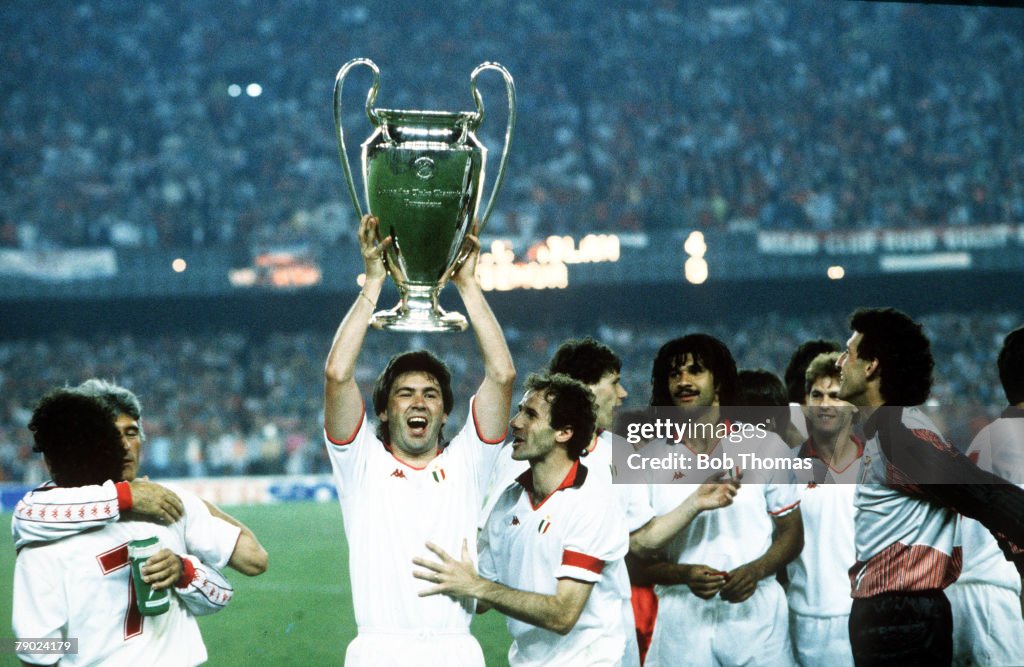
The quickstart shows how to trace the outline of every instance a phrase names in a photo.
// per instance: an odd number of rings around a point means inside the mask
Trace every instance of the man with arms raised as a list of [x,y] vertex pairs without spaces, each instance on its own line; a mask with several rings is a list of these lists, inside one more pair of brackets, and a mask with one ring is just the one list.
[[949,444],[919,408],[930,392],[934,364],[929,342],[920,325],[899,310],[874,308],[855,311],[849,320],[852,333],[838,362],[841,372],[839,398],[857,405],[864,420],[865,448],[860,480],[855,497],[855,540],[857,560],[850,571],[853,598],[849,628],[855,665],[950,664],[952,657],[952,615],[943,590],[959,577],[961,566],[958,513],[975,518],[992,531],[1005,555],[1022,571],[1024,561],[1024,491],[973,465],[965,456]]
[[464,428],[447,445],[440,436],[453,404],[448,368],[426,350],[395,355],[377,380],[371,401],[380,426],[373,433],[354,373],[370,319],[386,277],[381,254],[391,239],[378,240],[377,219],[366,215],[360,222],[359,239],[366,270],[364,286],[337,330],[325,367],[325,435],[344,520],[358,636],[347,649],[345,664],[352,667],[402,665],[483,665],[482,651],[468,629],[474,608],[468,602],[444,597],[422,599],[408,566],[414,557],[427,554],[424,544],[429,541],[455,553],[466,542],[475,545],[478,515],[493,462],[505,435],[515,372],[502,332],[474,275],[480,244],[474,235],[467,235],[468,257],[451,277],[463,300],[482,354],[485,376],[470,405]]
[[634,629],[623,624],[623,597],[616,580],[625,567],[623,558],[628,548],[628,536],[608,485],[596,479],[579,455],[593,440],[595,417],[591,391],[573,378],[557,375],[530,375],[518,413],[511,421],[513,457],[529,463],[529,468],[501,494],[482,531],[479,575],[473,565],[467,542],[462,545],[459,560],[435,544],[427,545],[439,560],[415,558],[415,576],[434,585],[420,593],[430,599],[476,599],[482,608],[494,608],[508,616],[508,627],[515,641],[509,651],[510,666],[614,667],[622,664],[626,634]]

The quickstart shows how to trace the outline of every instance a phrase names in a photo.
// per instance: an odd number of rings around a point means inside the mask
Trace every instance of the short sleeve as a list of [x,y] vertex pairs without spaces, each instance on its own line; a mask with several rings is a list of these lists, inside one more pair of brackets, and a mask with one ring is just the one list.
[[205,563],[219,570],[224,568],[230,559],[238,540],[241,531],[239,527],[212,515],[204,502],[196,495],[177,487],[170,487],[179,495],[185,507],[185,514],[181,522],[182,537],[188,553],[197,557]]
[[606,563],[622,558],[628,550],[629,538],[619,510],[612,505],[614,494],[577,493],[573,499],[574,511],[564,535],[561,564],[556,571],[556,578],[571,578],[586,582],[595,583],[600,580]]

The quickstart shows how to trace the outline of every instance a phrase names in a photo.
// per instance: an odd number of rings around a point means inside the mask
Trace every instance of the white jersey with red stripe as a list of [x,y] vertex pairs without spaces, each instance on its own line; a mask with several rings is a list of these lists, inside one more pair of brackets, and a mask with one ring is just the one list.
[[[140,665],[180,666],[201,664],[208,657],[196,621],[182,597],[172,594],[170,610],[160,616],[144,617],[139,614],[131,581],[127,546],[129,541],[157,536],[161,545],[180,555],[188,553],[187,537],[202,560],[224,566],[232,553],[239,529],[209,515],[202,501],[182,490],[176,489],[186,508],[183,519],[168,526],[143,521],[121,520],[52,542],[34,542],[20,550],[15,567],[14,592],[14,633],[21,637],[56,638],[79,638],[78,655],[20,655],[23,660],[44,664],[80,665],[93,664],[135,666]],[[196,575],[187,594],[206,598],[206,611],[194,607],[200,614],[224,606],[231,599],[231,589],[220,576],[192,557],[188,560]]]
[[467,632],[475,605],[443,596],[418,597],[418,593],[427,586],[413,577],[413,557],[436,558],[424,545],[429,541],[457,556],[466,541],[472,554],[476,553],[477,518],[485,486],[499,448],[479,437],[473,412],[474,398],[465,425],[436,458],[420,470],[401,461],[376,437],[365,415],[349,442],[326,441],[342,511],[349,554],[349,568],[356,622],[361,633],[419,633],[425,636],[446,632]]
[[[800,506],[800,496],[794,480],[797,461],[792,450],[775,434],[744,435],[738,430],[730,439],[723,438],[707,453],[713,459],[735,463],[730,472],[741,476],[742,483],[731,505],[700,513],[662,549],[664,560],[681,564],[700,564],[726,572],[763,556],[773,542],[774,518],[790,514]],[[654,665],[700,665],[719,660],[749,660],[749,664],[792,664],[784,591],[774,576],[762,579],[752,597],[737,605],[718,598],[700,600],[684,585],[655,585],[659,601],[658,616],[647,661]],[[673,510],[696,490],[715,470],[697,470],[695,454],[686,444],[655,439],[642,449],[645,459],[686,461],[688,467],[665,468],[652,471],[649,498],[654,514],[661,516]],[[737,641],[736,637],[747,637],[758,646],[751,655],[735,653],[735,648],[747,643]],[[741,467],[742,454],[754,455],[767,465]]]
[[[701,513],[663,549],[669,560],[680,563],[701,563],[726,571],[760,557],[771,545],[773,526],[771,517],[788,514],[801,504],[794,469],[776,463],[788,460],[799,461],[781,439],[773,433],[766,433],[763,437],[749,436],[736,437],[734,441],[720,440],[708,453],[708,457],[718,460],[725,456],[737,464],[727,473],[740,475],[742,483],[732,504],[726,507]],[[686,460],[690,468],[664,468],[651,471],[651,483],[648,488],[650,508],[656,516],[667,514],[698,489],[702,483],[715,474],[715,470],[697,470],[693,451],[684,443],[676,444],[661,439],[646,444],[643,452],[646,459],[665,459],[674,454],[677,461]],[[738,464],[743,453],[754,454],[762,461],[771,461],[775,467],[744,468]]]
[[960,516],[955,512],[920,496],[915,490],[915,485],[926,480],[909,480],[888,458],[886,451],[906,451],[910,446],[941,448],[949,447],[934,424],[920,409],[912,407],[890,408],[878,408],[865,424],[865,452],[862,458],[861,475],[855,496],[855,540],[857,560],[850,572],[854,598],[865,598],[888,592],[906,592],[942,589],[957,579],[961,569]]
[[562,635],[509,617],[508,627],[514,641],[509,653],[509,665],[621,665],[627,632],[634,632],[632,627],[624,627],[623,604],[629,604],[628,589],[624,596],[619,583],[625,570],[624,557],[628,549],[628,535],[607,482],[581,462],[576,462],[560,487],[547,497],[535,503],[527,489],[532,487],[529,470],[500,495],[481,534],[480,575],[515,589],[549,595],[556,593],[558,578],[569,578],[594,584],[580,617],[568,634]]
[[[580,460],[588,469],[592,479],[613,485],[613,492],[617,497],[616,505],[621,511],[627,531],[632,532],[640,528],[654,516],[647,503],[645,486],[641,484],[614,483],[617,473],[613,454],[615,446],[628,447],[624,442],[615,442],[620,437],[609,431],[601,429],[595,437],[592,443]],[[488,486],[488,492],[480,520],[481,527],[486,523],[486,519],[501,493],[529,468],[529,462],[512,459],[512,447],[506,443],[502,450]]]
[[[639,484],[613,484],[616,474],[613,457],[616,435],[610,431],[600,430],[580,460],[587,468],[590,484],[608,485],[609,492],[615,500],[613,509],[619,511],[626,530],[631,532],[641,527],[654,516],[646,501],[646,488]],[[489,486],[488,496],[481,518],[481,527],[484,523],[504,490],[515,483],[516,479],[530,468],[528,461],[518,461],[511,458],[512,447],[507,444],[502,450]],[[639,649],[636,643],[635,634],[627,634],[627,642],[623,662],[623,667],[639,667]],[[625,568],[616,569],[613,573],[622,598],[628,602],[632,594],[628,573]],[[624,604],[623,615],[627,628],[635,625],[632,604]],[[619,441],[618,446],[629,446]]]

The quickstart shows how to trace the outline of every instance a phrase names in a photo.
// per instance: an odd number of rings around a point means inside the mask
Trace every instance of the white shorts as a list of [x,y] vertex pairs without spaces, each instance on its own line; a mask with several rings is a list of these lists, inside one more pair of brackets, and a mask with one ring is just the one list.
[[821,617],[802,615],[790,610],[790,635],[797,663],[803,667],[853,667],[854,663],[849,637],[849,615]]
[[652,641],[644,665],[648,667],[705,667],[715,665],[747,665],[751,667],[789,667],[795,664],[788,629],[788,607],[782,587],[773,578],[760,581],[754,594],[746,601],[736,604],[727,602],[718,597],[705,601],[692,594],[687,586],[674,586],[672,592],[659,596],[659,604]]
[[360,632],[347,648],[344,664],[348,667],[433,667],[440,665],[455,667],[484,667],[485,663],[481,648],[475,637],[467,632],[433,634],[428,631],[413,633]]
[[1005,587],[979,583],[958,583],[944,590],[950,602],[953,618],[953,665],[1019,666],[1024,664],[1024,620],[1022,616],[1021,603],[1015,592]]

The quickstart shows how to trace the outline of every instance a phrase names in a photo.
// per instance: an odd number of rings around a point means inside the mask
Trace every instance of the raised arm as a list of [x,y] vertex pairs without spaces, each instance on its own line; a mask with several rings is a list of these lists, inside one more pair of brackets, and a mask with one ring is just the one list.
[[331,440],[339,442],[346,441],[354,434],[363,416],[363,402],[354,374],[357,359],[362,347],[367,329],[386,277],[386,272],[382,258],[386,247],[392,242],[390,238],[380,241],[378,231],[378,221],[375,217],[367,215],[360,220],[359,243],[365,266],[365,282],[360,293],[337,329],[327,359],[325,369],[324,417],[326,433]]
[[495,442],[503,440],[507,430],[515,378],[515,368],[502,330],[485,298],[476,276],[476,267],[480,252],[480,243],[477,236],[470,234],[465,238],[465,246],[469,251],[465,260],[453,274],[451,280],[457,288],[464,303],[480,349],[484,366],[485,376],[476,394],[475,419],[483,440]]

